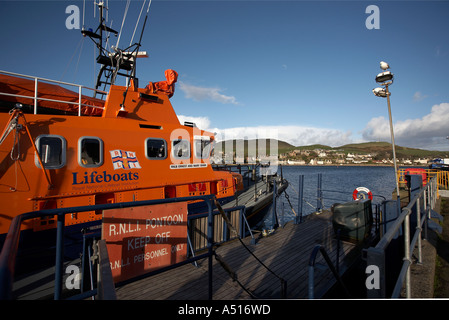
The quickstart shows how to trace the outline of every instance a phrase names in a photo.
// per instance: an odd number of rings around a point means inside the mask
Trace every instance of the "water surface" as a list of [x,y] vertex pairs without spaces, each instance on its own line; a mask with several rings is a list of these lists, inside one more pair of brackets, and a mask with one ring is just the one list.
[[[304,174],[303,216],[316,211],[317,203],[318,174],[322,174],[322,184],[323,196],[322,207],[328,209],[335,203],[341,203],[353,200],[352,195],[354,190],[358,187],[366,187],[373,193],[373,203],[379,203],[386,199],[391,199],[395,186],[394,168],[382,166],[283,166],[282,171],[283,177],[289,181],[289,185],[287,192],[292,207],[298,214],[298,202],[299,176]],[[284,219],[280,222],[292,220],[294,216],[286,197],[283,194],[278,200],[277,209],[279,217],[282,218],[282,207],[283,205]],[[269,226],[271,222],[271,218],[267,217],[265,224]]]

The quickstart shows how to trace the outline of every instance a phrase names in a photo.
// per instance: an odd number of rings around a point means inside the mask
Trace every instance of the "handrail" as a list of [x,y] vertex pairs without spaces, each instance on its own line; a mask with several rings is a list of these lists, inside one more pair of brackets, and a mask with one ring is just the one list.
[[[413,168],[402,168],[398,170],[398,180],[400,185],[406,185],[405,175],[407,174],[407,170],[421,170],[425,175],[423,175],[423,185],[429,182],[433,177],[437,176],[437,190],[444,189],[449,189],[449,171],[435,169]],[[415,174],[420,175],[419,171],[414,172],[409,174]]]
[[[238,209],[240,215],[242,225],[236,236],[237,237],[246,237],[246,230],[247,228],[252,239],[252,243],[254,243],[255,239],[253,234],[250,228],[245,215],[246,207],[244,206],[238,206],[229,208],[221,209],[225,212],[237,211]],[[194,220],[206,217],[210,214],[206,213],[200,213],[188,215],[188,221]],[[201,251],[205,249],[204,247],[194,248],[193,249],[192,244],[189,244],[193,256],[195,252]],[[232,225],[228,219],[223,219],[225,223],[223,227],[225,229],[229,229],[229,225]],[[212,211],[212,216],[217,216],[221,215],[221,212],[217,210]],[[228,233],[226,238],[223,234],[223,242],[227,241],[232,239]],[[219,245],[219,242],[214,243]]]
[[[62,259],[62,246],[64,223],[64,215],[70,213],[97,210],[103,210],[162,203],[202,200],[208,204],[208,212],[188,216],[188,220],[192,220],[204,217],[208,218],[208,230],[206,231],[208,252],[200,255],[189,258],[180,263],[168,266],[116,284],[116,287],[141,279],[170,270],[188,263],[194,263],[200,259],[211,258],[215,253],[213,249],[213,239],[212,216],[222,214],[218,211],[212,211],[212,203],[213,195],[141,201],[137,202],[119,203],[89,206],[67,208],[51,209],[26,213],[15,217],[12,222],[2,251],[0,255],[0,299],[12,299],[12,285],[14,278],[14,271],[15,257],[18,246],[17,242],[20,236],[20,226],[24,221],[38,217],[57,215],[58,216],[56,268],[55,277],[55,299],[59,299],[61,295],[62,283]],[[93,255],[98,257],[98,261],[100,268],[99,272],[104,276],[98,278],[98,287],[85,292],[69,297],[70,300],[83,299],[97,295],[101,299],[115,299],[112,288],[114,285],[110,278],[110,266],[106,248],[100,249],[101,242],[97,242],[97,254]],[[247,225],[244,206],[223,209],[229,211],[239,210],[241,222]],[[245,227],[243,224],[237,235],[239,237],[245,234]],[[209,292],[209,297],[212,298],[212,282],[210,275]]]
[[83,206],[42,210],[24,213],[13,218],[0,255],[0,299],[4,300],[8,299],[12,299],[12,288],[14,280],[14,273],[17,249],[19,244],[20,230],[21,225],[24,221],[38,217],[57,216],[57,235],[55,267],[55,287],[54,298],[57,300],[61,298],[62,289],[63,263],[63,240],[65,224],[65,215],[70,213],[133,207],[157,204],[200,200],[205,201],[208,207],[208,228],[207,233],[208,253],[186,260],[182,264],[189,263],[203,258],[208,257],[210,266],[209,277],[210,286],[209,291],[209,298],[212,298],[212,292],[211,285],[212,277],[213,235],[212,200],[215,196],[213,195],[200,196],[139,201],[107,204],[102,204],[87,206]]
[[343,282],[337,270],[331,260],[326,250],[322,245],[318,244],[313,249],[309,260],[309,264],[308,293],[309,299],[314,299],[314,271],[316,259],[319,251],[321,253],[332,273],[349,298],[350,294],[347,288]]
[[[82,89],[91,90],[95,93],[108,94],[107,92],[81,85],[55,80],[39,77],[32,76],[11,72],[0,70],[0,74],[12,75],[14,76],[31,79],[35,81],[34,90],[34,96],[29,96],[0,92],[0,95],[21,98],[29,99],[34,101],[34,114],[37,114],[37,102],[38,100],[69,104],[72,105],[78,105],[78,116],[81,116],[81,106],[90,107],[98,109],[105,109],[102,107],[82,103]],[[41,81],[55,83],[60,85],[71,86],[77,88],[78,96],[78,102],[74,102],[61,100],[38,97],[38,82]]]
[[[387,231],[375,247],[371,247],[365,250],[368,265],[376,266],[379,270],[380,276],[378,288],[369,289],[368,293],[369,297],[386,297],[386,279],[385,272],[386,268],[385,261],[385,251],[401,227],[403,227],[404,241],[404,256],[401,270],[392,293],[392,298],[399,297],[401,289],[405,281],[407,298],[410,298],[411,293],[410,276],[411,256],[415,248],[416,241],[418,244],[418,258],[421,263],[421,234],[423,225],[430,220],[430,214],[435,205],[438,196],[437,189],[437,176],[433,176],[430,180],[413,198],[406,207],[402,209],[401,213],[391,225]],[[414,211],[416,214],[416,228],[411,242],[410,239],[410,216]],[[424,210],[421,218],[421,211],[422,206]],[[416,204],[416,210],[412,209]]]

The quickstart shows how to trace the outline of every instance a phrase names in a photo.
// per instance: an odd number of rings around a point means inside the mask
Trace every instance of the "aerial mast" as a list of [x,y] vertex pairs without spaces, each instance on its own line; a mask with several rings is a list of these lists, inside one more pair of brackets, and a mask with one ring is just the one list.
[[[101,66],[97,78],[96,85],[96,89],[100,89],[106,92],[106,87],[115,84],[117,75],[136,80],[136,75],[135,60],[139,57],[147,57],[146,52],[138,52],[141,46],[141,42],[148,16],[151,0],[149,2],[139,41],[138,43],[130,44],[130,46],[124,49],[120,49],[118,46],[120,35],[117,31],[107,26],[104,18],[105,14],[104,10],[108,10],[103,0],[95,4],[98,6],[100,14],[99,21],[99,25],[94,32],[90,29],[83,28],[81,32],[84,36],[88,36],[95,44],[100,51],[96,60]],[[119,36],[116,47],[112,46],[109,51],[103,43],[103,31],[114,34]],[[125,11],[122,26],[123,26],[129,3],[128,1]],[[143,10],[146,0],[145,0],[142,6]],[[136,27],[137,27],[138,22],[137,20]]]

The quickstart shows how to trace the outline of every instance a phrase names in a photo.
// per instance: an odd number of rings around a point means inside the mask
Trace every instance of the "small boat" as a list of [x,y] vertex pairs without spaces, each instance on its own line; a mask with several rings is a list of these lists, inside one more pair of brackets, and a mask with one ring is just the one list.
[[449,171],[449,159],[445,158],[444,159],[438,158],[436,158],[431,161],[429,165],[429,169],[433,169]]
[[270,164],[256,164],[252,165],[244,164],[237,165],[226,165],[214,166],[216,170],[237,170],[242,176],[244,188],[237,191],[235,198],[222,205],[226,209],[243,205],[245,208],[246,218],[250,226],[255,227],[262,227],[263,220],[270,211],[275,210],[271,207],[273,204],[273,197],[277,197],[283,193],[288,187],[288,181],[281,176],[278,176],[277,172],[270,171]]

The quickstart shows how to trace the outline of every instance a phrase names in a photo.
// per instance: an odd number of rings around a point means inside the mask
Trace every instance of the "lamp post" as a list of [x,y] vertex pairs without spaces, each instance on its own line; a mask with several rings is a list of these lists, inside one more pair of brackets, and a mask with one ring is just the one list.
[[389,87],[393,82],[394,75],[389,71],[385,71],[390,68],[386,62],[382,61],[380,63],[380,68],[384,71],[378,74],[375,79],[377,83],[384,87],[379,87],[372,90],[375,95],[379,97],[387,98],[388,111],[389,115],[389,120],[391,140],[392,144],[393,158],[396,186],[398,200],[400,199],[399,188],[398,172],[396,155],[395,146],[394,133],[392,119],[390,101],[390,97],[391,93],[389,91]]
[[[381,69],[384,71],[378,74],[375,79],[382,87],[373,89],[373,93],[377,96],[382,97],[386,97],[388,106],[390,129],[393,153],[394,169],[395,173],[397,196],[397,204],[398,218],[401,212],[400,207],[400,196],[397,166],[395,147],[394,134],[392,120],[390,101],[389,97],[391,93],[389,91],[389,87],[393,82],[393,75],[390,71],[386,71],[390,67],[387,63],[382,61],[380,64]],[[404,260],[408,261],[411,265],[410,252],[410,219],[408,213],[404,219]],[[407,299],[411,297],[411,290],[410,281],[411,277],[410,268],[407,268],[405,279],[406,295]]]

